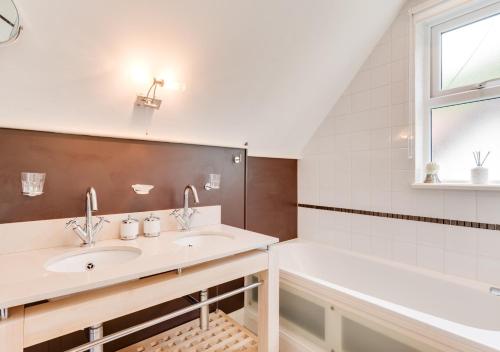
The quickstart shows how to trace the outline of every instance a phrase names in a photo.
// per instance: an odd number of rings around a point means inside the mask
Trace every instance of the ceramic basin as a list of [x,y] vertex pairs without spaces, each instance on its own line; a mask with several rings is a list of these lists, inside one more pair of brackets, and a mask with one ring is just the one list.
[[196,233],[194,234],[188,234],[180,237],[175,240],[174,239],[174,243],[181,246],[192,247],[199,247],[209,245],[216,245],[228,241],[234,240],[233,236],[225,234],[209,233]]
[[123,263],[134,259],[141,254],[141,250],[133,247],[103,247],[101,248],[93,248],[68,254],[51,259],[45,265],[45,270],[53,272],[84,272],[96,270],[116,264]]

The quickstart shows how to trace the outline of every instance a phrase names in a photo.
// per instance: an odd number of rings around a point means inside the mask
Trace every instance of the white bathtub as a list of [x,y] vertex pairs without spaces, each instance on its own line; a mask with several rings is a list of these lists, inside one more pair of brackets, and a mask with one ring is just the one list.
[[[399,340],[412,346],[411,351],[500,351],[500,298],[490,294],[488,286],[404,265],[395,264],[340,250],[327,246],[302,240],[293,240],[279,245],[281,287],[291,287],[311,302],[327,302],[333,311],[341,311],[343,315],[353,315],[367,322],[366,326],[374,328],[393,336],[403,336]],[[345,351],[341,341],[333,342],[324,341],[323,347],[316,350],[332,349],[337,345],[336,352]],[[323,340],[342,339],[341,332],[335,332],[332,337]],[[324,329],[334,330],[333,326],[338,318],[324,318],[334,321]],[[295,303],[286,310],[302,305]],[[285,329],[287,336],[292,336],[289,329]],[[293,350],[305,350],[305,348],[297,348]],[[396,347],[393,351],[401,350]]]

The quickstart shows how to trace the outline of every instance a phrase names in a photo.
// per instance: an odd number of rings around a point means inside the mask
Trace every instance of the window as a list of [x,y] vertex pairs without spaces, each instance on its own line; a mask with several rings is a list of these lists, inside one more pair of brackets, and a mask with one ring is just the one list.
[[[417,170],[423,170],[423,165],[432,160],[441,165],[440,177],[443,182],[470,182],[470,169],[475,166],[473,151],[481,151],[483,156],[489,151],[490,155],[485,165],[490,170],[490,181],[500,183],[500,1],[482,1],[482,7],[470,8],[451,7],[427,18],[415,27],[415,132],[415,157]],[[422,181],[423,175],[416,175],[416,182]]]
[[489,6],[480,10],[461,16],[431,27],[432,37],[431,41],[432,69],[432,97],[481,88],[479,85],[500,80],[500,4]]
[[447,32],[441,33],[441,90],[447,90],[471,85],[500,77],[500,36],[498,35],[500,30],[500,14],[495,15]]
[[432,159],[438,162],[441,167],[440,176],[442,180],[467,182],[470,178],[469,169],[474,166],[473,151],[491,152],[485,164],[489,167],[490,180],[500,180],[500,98],[496,98],[436,108],[431,109]]

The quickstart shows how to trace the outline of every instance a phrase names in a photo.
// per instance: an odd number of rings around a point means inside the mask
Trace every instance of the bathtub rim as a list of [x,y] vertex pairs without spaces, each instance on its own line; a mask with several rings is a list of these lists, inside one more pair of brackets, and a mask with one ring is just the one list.
[[403,270],[408,271],[435,279],[442,280],[472,289],[481,291],[483,293],[488,293],[490,288],[496,285],[461,277],[413,265],[382,258],[346,249],[339,248],[332,245],[299,238],[293,239],[277,243],[277,247],[285,247],[289,245],[299,244],[314,245],[328,248],[328,249],[338,253],[373,262],[394,267]]
[[[472,331],[476,330],[498,335],[498,342],[493,345],[488,341],[470,336],[463,336],[441,327],[401,313],[374,303],[338,290],[328,285],[328,281],[317,279],[307,275],[294,272],[280,267],[280,281],[299,290],[306,291],[319,299],[329,302],[333,305],[364,318],[382,325],[397,332],[435,348],[445,351],[496,352],[500,351],[500,331],[488,330],[468,326],[458,323],[450,322],[463,326]],[[421,274],[430,275],[435,278],[450,280],[455,283],[471,288],[478,289],[484,292],[486,286],[481,283],[470,283],[469,280],[464,280],[447,275],[414,268],[409,265],[401,264],[348,251],[325,245],[333,250],[349,255],[353,255],[361,258],[411,270]],[[302,243],[309,243],[324,246],[315,242],[296,239],[278,244],[282,246],[295,242]],[[447,320],[437,317],[442,320]]]

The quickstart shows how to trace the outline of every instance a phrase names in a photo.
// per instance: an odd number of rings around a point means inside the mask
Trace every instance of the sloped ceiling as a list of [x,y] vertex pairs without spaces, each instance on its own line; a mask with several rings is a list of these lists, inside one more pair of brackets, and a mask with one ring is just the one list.
[[[74,133],[230,146],[242,146],[247,141],[250,155],[296,157],[341,94],[397,13],[404,0],[71,0],[15,0],[21,14],[24,31],[16,43],[0,48],[0,126]],[[187,86],[185,92],[173,92],[160,87],[158,93],[164,105],[157,111],[134,107],[136,93],[146,93],[153,76],[181,81]]]

